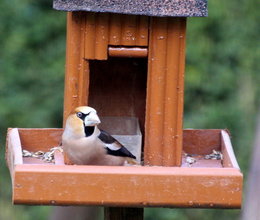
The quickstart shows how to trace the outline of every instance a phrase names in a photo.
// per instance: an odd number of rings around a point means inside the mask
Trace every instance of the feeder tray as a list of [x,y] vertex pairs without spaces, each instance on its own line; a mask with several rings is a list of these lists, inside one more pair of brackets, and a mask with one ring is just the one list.
[[[99,166],[65,165],[62,152],[55,151],[55,163],[48,163],[38,159],[31,160],[22,157],[22,149],[30,151],[46,151],[55,146],[59,145],[63,129],[35,129],[13,128],[8,130],[7,145],[7,151],[6,155],[9,169],[12,177],[13,203],[17,204],[54,205],[92,205],[107,206],[148,207],[152,206],[163,207],[212,207],[239,208],[241,203],[242,185],[242,175],[235,158],[228,133],[224,130],[195,130],[191,129],[183,131],[183,158],[181,167],[137,166],[123,167]],[[205,159],[205,155],[212,153],[212,150],[221,151],[223,160]],[[197,158],[196,163],[188,164],[185,159],[187,154]]]

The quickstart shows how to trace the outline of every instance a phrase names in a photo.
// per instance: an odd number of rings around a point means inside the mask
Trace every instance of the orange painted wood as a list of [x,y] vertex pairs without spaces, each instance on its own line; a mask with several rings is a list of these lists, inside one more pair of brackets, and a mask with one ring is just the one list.
[[109,37],[109,44],[112,45],[120,45],[121,43],[121,19],[122,15],[118,14],[111,14],[110,16],[110,20]]
[[19,132],[20,141],[21,141],[23,148],[29,151],[48,151],[50,148],[58,146],[61,144],[61,137],[63,130],[64,129],[51,128],[53,129],[47,128],[49,129],[37,128],[33,129],[27,128],[19,128],[18,132]]
[[145,16],[139,16],[141,17],[137,17],[139,18],[137,33],[136,45],[141,46],[148,46],[148,35],[149,21],[149,17]]
[[185,18],[158,18],[151,18],[150,25],[148,64],[147,100],[146,109],[146,132],[144,152],[145,154],[145,164],[150,165],[180,166],[181,162],[182,142],[183,99],[184,93],[184,71],[185,49],[185,26],[186,22]]
[[80,105],[87,105],[88,90],[88,86],[89,76],[88,71],[89,73],[88,62],[82,58],[84,58],[84,36],[85,18],[84,13],[80,12],[69,12],[67,16],[67,27],[66,60],[65,88],[64,91],[64,122],[72,110],[76,107]]
[[133,47],[130,48],[126,47],[110,47],[109,46],[108,51],[109,56],[113,57],[117,57],[134,58],[144,58],[148,56],[148,52],[147,48]]
[[120,46],[148,46],[148,26],[149,18],[146,16],[127,15],[111,14],[110,17],[110,30],[109,45]]
[[9,168],[10,173],[12,181],[14,181],[15,170],[15,166],[19,164],[23,164],[22,152],[21,148],[22,149],[19,133],[17,128],[12,128],[14,129],[9,128],[8,131],[6,141],[6,161]]
[[100,13],[85,13],[86,20],[86,24],[85,29],[85,53],[84,58],[87,59],[91,59],[106,60],[107,58],[108,35],[109,27],[109,16],[108,14]]
[[234,153],[233,148],[231,143],[229,134],[224,130],[222,130],[221,133],[221,145],[222,151],[221,149],[223,156],[223,166],[226,167],[233,167],[239,169],[239,165],[238,164]]
[[113,167],[91,166],[77,166],[69,165],[65,166],[41,165],[16,165],[15,170],[14,199],[15,204],[25,203],[26,204],[83,205],[127,206],[142,207],[151,206],[184,207],[223,207],[236,208],[240,207],[242,186],[241,181],[242,176],[239,170],[230,168],[212,168],[208,169],[202,168],[158,167]]
[[[63,165],[59,162],[60,165],[48,164],[30,164],[20,163],[14,164],[13,158],[22,156],[18,153],[22,149],[32,149],[33,145],[29,142],[35,143],[35,149],[40,149],[35,140],[40,139],[43,135],[47,135],[44,150],[48,144],[50,148],[58,144],[63,129],[17,129],[9,129],[7,141],[7,158],[8,164],[13,180],[13,199],[15,204],[38,204],[61,205],[87,205],[120,206],[147,207],[151,206],[162,207],[214,207],[239,208],[241,204],[242,188],[242,175],[238,167],[234,167],[236,163],[232,162],[227,168],[218,165],[222,164],[212,159],[210,167],[208,163],[201,164],[197,164],[193,167],[154,167],[150,166],[124,167]],[[229,136],[227,135],[221,140],[224,133],[220,130],[184,130],[184,150],[191,150],[191,147],[186,148],[191,142],[195,149],[197,140],[200,147],[199,153],[207,152],[201,148],[208,148],[212,143],[216,146],[216,150],[220,149],[227,152],[223,157],[228,157],[227,160],[236,161],[234,156],[230,149],[224,150],[226,148],[232,147],[229,143]],[[206,141],[210,132],[216,134],[212,140]],[[55,154],[60,162],[60,154]],[[12,150],[14,147],[16,151]]]
[[84,42],[85,51],[84,58],[89,59],[95,59],[95,54],[96,48],[95,50],[96,43],[95,45],[96,31],[96,22],[97,24],[96,18],[96,14],[94,13],[85,13],[86,25],[82,27],[85,32],[85,44]]
[[220,139],[221,131],[220,129],[186,129],[184,130],[183,131],[183,150],[185,153],[192,154],[197,154],[202,155],[211,154],[213,150],[221,151]]
[[90,60],[106,60],[108,57],[108,45],[121,46],[148,46],[148,18],[144,16],[127,15],[123,15],[102,13],[95,13],[85,12],[82,17],[84,17],[86,20],[85,26],[81,27],[85,33],[84,58]]
[[137,35],[138,27],[138,16],[134,15],[133,16],[129,16],[123,15],[122,18],[122,25],[121,40],[121,44],[124,45],[131,46],[135,46],[136,44]]
[[100,13],[97,18],[96,35],[96,42],[95,55],[95,59],[102,60],[106,60],[108,57],[108,48],[109,22],[109,15],[104,13]]

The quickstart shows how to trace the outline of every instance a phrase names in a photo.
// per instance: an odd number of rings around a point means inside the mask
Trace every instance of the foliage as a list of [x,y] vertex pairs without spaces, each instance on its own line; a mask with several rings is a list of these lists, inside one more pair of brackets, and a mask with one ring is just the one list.
[[[62,114],[65,50],[65,40],[66,32],[65,27],[66,17],[65,13],[60,13],[52,9],[51,1],[46,1],[42,0],[38,1],[26,0],[21,1],[11,0],[4,0],[0,2],[0,20],[2,21],[0,27],[0,91],[0,116],[1,120],[0,127],[0,144],[4,147],[6,131],[8,127],[61,127]],[[0,219],[6,220],[8,219],[12,220],[19,219],[23,220],[36,219],[45,219],[49,211],[50,207],[16,206],[12,206],[11,201],[11,184],[9,175],[4,160],[4,148],[1,147],[1,173],[0,182],[1,186],[0,191]]]
[[[258,40],[260,33],[258,25],[259,17],[256,0],[250,0],[228,1],[221,0],[217,1],[209,1],[209,18],[188,18],[186,77],[185,86],[185,119],[184,127],[201,128],[227,128],[231,131],[233,138],[233,144],[242,170],[246,175],[249,165],[256,111],[259,106],[260,82],[259,68],[260,50]],[[1,0],[0,5],[0,18],[1,22],[0,31],[0,118],[1,145],[4,146],[6,131],[7,127],[61,127],[62,114],[65,50],[65,13],[52,10],[52,1],[42,0]],[[10,180],[4,160],[4,149],[1,147],[0,206],[0,219],[20,219],[24,220],[41,219],[47,219],[50,207],[11,206]],[[145,214],[147,220],[152,219],[164,220],[173,219],[238,219],[240,211],[238,210],[168,209],[146,209]]]

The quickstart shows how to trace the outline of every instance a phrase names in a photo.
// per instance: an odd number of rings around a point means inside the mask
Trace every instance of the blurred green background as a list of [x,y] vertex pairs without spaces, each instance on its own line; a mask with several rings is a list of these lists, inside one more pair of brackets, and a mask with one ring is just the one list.
[[[250,160],[254,135],[256,115],[260,103],[260,70],[259,65],[260,57],[259,38],[260,34],[259,21],[260,14],[257,8],[257,0],[208,1],[209,18],[188,18],[187,49],[185,88],[185,109],[184,128],[228,128],[232,134],[232,141],[238,161],[246,180]],[[8,127],[61,127],[63,106],[63,90],[65,59],[66,13],[52,10],[52,0],[1,0],[0,5],[0,96],[0,134],[1,152],[0,159],[1,163],[0,174],[0,220],[47,220],[52,207],[40,206],[12,206],[11,201],[11,186],[9,174],[5,164],[4,155],[4,150],[6,131]],[[240,210],[212,209],[168,209],[153,208],[145,210],[145,220],[204,219],[239,219]]]

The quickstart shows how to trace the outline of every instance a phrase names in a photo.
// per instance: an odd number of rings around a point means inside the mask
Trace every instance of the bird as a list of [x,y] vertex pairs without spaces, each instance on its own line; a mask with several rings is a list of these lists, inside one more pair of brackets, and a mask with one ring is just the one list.
[[63,149],[69,159],[73,164],[80,165],[99,165],[120,166],[128,164],[137,164],[135,156],[130,152],[117,140],[113,137],[107,132],[98,128],[98,126],[101,122],[97,114],[97,112],[94,108],[87,106],[79,106],[69,115],[66,121],[64,130],[62,136],[62,141]]

